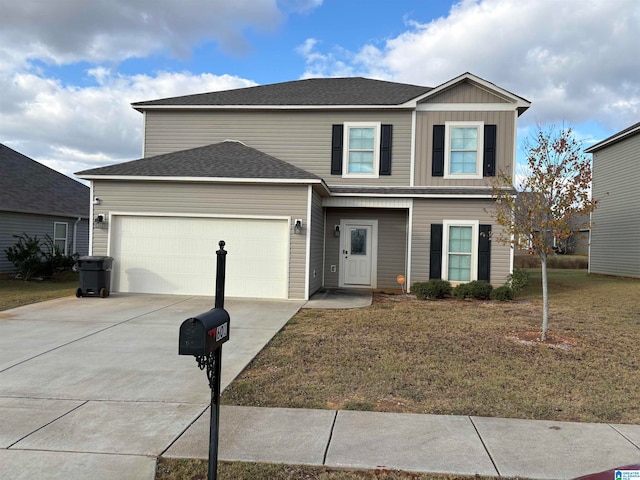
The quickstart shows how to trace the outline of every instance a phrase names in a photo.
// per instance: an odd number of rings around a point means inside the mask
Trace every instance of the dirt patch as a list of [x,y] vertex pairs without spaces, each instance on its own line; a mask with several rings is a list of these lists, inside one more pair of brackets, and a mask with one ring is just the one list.
[[405,294],[401,293],[395,294],[391,294],[379,292],[374,292],[373,297],[373,303],[401,302],[412,301],[416,300],[416,296],[412,294]]
[[540,331],[525,331],[523,332],[511,332],[507,337],[507,339],[526,346],[545,346],[549,348],[568,351],[577,346],[579,342],[574,338],[558,332],[548,332],[547,338],[544,342],[540,340]]

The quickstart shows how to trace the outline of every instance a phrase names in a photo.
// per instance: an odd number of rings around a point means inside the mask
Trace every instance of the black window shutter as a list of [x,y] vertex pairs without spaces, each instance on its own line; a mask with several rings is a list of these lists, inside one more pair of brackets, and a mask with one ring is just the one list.
[[491,225],[485,224],[481,224],[479,227],[478,261],[478,280],[490,281],[490,264],[491,242]]
[[445,143],[445,125],[433,125],[433,138],[432,161],[432,176],[444,176],[444,165]]
[[332,126],[332,141],[331,164],[331,175],[342,175],[343,144],[343,138],[344,126],[341,124],[336,124]]
[[429,279],[442,279],[442,254],[443,232],[443,224],[431,224],[430,251],[430,264]]
[[391,175],[391,164],[392,142],[392,125],[386,124],[381,125],[380,159],[379,175]]
[[497,125],[484,125],[484,147],[483,176],[495,176],[496,158],[496,145]]

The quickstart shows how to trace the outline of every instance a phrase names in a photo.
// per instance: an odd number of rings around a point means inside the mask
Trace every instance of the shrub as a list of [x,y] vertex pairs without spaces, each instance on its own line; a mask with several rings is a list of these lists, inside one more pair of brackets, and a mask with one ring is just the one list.
[[452,289],[451,284],[447,281],[436,279],[432,279],[426,282],[419,282],[412,285],[411,290],[419,300],[432,299],[441,299],[451,294]]
[[460,299],[470,298],[471,297],[471,293],[470,288],[468,283],[462,283],[453,288],[452,293],[453,296]]
[[529,281],[529,273],[525,270],[520,268],[516,268],[507,278],[506,285],[512,288],[514,293],[517,293],[521,291],[528,285]]
[[471,282],[457,285],[452,292],[454,296],[461,299],[472,298],[482,300],[489,299],[493,288],[491,284],[485,281],[473,281]]
[[31,237],[24,232],[22,235],[13,235],[18,239],[16,244],[7,248],[4,250],[6,257],[14,266],[18,275],[25,281],[36,275],[51,275],[57,271],[71,268],[77,259],[77,255],[71,256],[67,256],[63,254],[59,247],[55,246],[53,239],[47,234],[44,240],[40,240],[37,235]]
[[514,296],[514,292],[512,288],[507,285],[495,288],[491,293],[491,299],[502,301],[509,301],[513,300]]
[[42,268],[42,260],[41,241],[37,236],[31,237],[25,233],[22,235],[12,235],[18,239],[16,244],[7,248],[4,250],[6,257],[14,266],[18,274],[22,279],[27,280],[38,273]]
[[490,298],[493,287],[491,284],[485,281],[473,281],[468,284],[470,289],[472,298],[482,300],[486,300]]

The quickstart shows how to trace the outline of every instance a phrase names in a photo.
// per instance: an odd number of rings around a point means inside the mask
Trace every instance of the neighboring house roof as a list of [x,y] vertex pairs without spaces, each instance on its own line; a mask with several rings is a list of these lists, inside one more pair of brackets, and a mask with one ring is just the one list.
[[354,105],[358,106],[371,105],[391,106],[403,104],[430,91],[429,87],[356,77],[345,78],[316,78],[222,91],[198,94],[133,103],[132,106],[137,109],[152,106],[286,106],[337,106]]
[[0,211],[6,211],[58,216],[88,217],[90,205],[90,188],[0,143]]
[[640,133],[640,122],[638,122],[605,139],[597,143],[589,148],[585,150],[585,153],[592,153],[602,149],[612,144],[620,141],[633,135]]
[[229,141],[145,158],[118,164],[77,172],[78,176],[85,179],[112,177],[149,177],[153,179],[166,179],[173,178],[201,180],[206,178],[217,179],[252,180],[278,180],[288,182],[302,181],[314,183],[321,183],[320,177],[237,141]]

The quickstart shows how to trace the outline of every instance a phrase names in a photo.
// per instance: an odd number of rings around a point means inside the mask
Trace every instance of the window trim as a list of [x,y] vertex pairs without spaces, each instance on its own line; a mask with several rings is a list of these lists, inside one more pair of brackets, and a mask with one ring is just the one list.
[[[381,126],[381,122],[344,122],[343,143],[343,163],[342,178],[379,178],[380,160],[380,156]],[[349,154],[350,150],[349,139],[349,133],[351,128],[374,128],[374,156],[373,160],[372,173],[349,173]]]
[[[479,220],[443,220],[442,257],[442,261],[441,276],[443,280],[449,281],[448,263],[449,249],[449,233],[450,227],[472,227],[472,247],[471,256],[470,281],[475,281],[478,277],[478,260],[479,238]],[[465,281],[454,281],[454,283],[468,283]]]
[[[445,121],[445,141],[444,164],[444,173],[443,177],[446,179],[483,179],[484,138],[484,121]],[[478,133],[477,139],[476,174],[455,174],[450,172],[451,162],[450,163],[451,149],[451,128],[476,128]]]
[[[69,224],[66,222],[54,222],[53,241],[55,247],[56,243],[56,242],[64,240],[64,242],[63,255],[67,255],[68,246]],[[65,236],[64,238],[56,236],[56,232],[58,224],[59,225],[64,225],[65,227]]]

